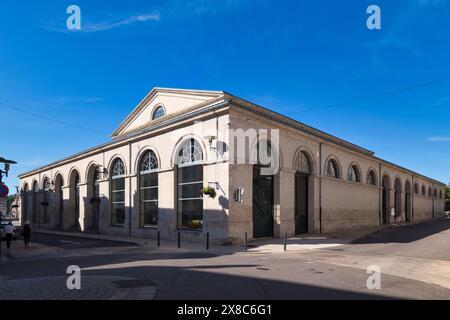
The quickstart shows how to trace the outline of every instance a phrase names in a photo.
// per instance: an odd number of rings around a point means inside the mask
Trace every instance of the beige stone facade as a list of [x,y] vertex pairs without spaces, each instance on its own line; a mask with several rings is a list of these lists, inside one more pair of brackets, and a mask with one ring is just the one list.
[[[444,184],[376,157],[372,152],[224,92],[154,88],[138,105],[112,135],[110,142],[21,175],[22,217],[31,221],[35,227],[100,233],[125,236],[152,237],[159,231],[162,238],[176,238],[178,230],[186,238],[203,241],[207,231],[214,242],[241,242],[246,232],[248,237],[292,235],[300,232],[323,233],[404,221],[419,221],[444,215]],[[250,160],[256,144],[248,137],[244,155],[236,151],[239,138],[252,130],[257,131],[256,140],[260,140],[260,132],[278,130],[278,142],[270,142],[272,149],[277,149],[279,169],[269,177],[255,177],[255,164]],[[214,199],[204,194],[202,198],[194,191],[207,186],[213,187],[217,195]],[[146,171],[143,167],[143,159],[148,157],[151,150],[154,167]],[[197,175],[201,181],[190,181],[191,175]],[[164,115],[155,119],[156,112]],[[194,159],[193,151],[200,157]]]

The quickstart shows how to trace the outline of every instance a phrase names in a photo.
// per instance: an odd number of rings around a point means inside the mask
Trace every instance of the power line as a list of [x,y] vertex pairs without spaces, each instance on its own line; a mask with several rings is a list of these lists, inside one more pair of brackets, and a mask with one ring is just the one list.
[[68,126],[80,129],[94,132],[109,136],[109,134],[105,132],[95,129],[82,126],[63,121],[55,119],[39,114],[32,112],[29,111],[19,107],[4,103],[5,102],[0,102],[0,105],[4,106],[4,107],[18,111],[35,117],[44,119],[49,121]]
[[311,111],[336,107],[344,106],[360,102],[374,99],[395,94],[403,92],[412,90],[418,88],[432,85],[450,80],[450,76],[443,78],[434,80],[413,85],[393,90],[378,94],[354,99],[339,103],[336,103],[322,106],[314,107],[307,109],[296,111],[284,113],[288,115]]

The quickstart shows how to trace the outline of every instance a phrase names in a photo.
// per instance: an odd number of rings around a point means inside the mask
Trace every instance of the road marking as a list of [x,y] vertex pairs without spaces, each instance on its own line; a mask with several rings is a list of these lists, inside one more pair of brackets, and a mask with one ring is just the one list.
[[66,240],[57,240],[60,241],[62,243],[73,244],[78,245],[82,243],[73,241]]

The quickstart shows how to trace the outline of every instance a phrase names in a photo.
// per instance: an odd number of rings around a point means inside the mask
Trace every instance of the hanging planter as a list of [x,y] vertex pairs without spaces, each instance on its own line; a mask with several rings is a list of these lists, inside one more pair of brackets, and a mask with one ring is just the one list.
[[203,188],[202,191],[203,194],[208,196],[213,199],[217,196],[216,192],[214,188],[210,186],[207,186]]

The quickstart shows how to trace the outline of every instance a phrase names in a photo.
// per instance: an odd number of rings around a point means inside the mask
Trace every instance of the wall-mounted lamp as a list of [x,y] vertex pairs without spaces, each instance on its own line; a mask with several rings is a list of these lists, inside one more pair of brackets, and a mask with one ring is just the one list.
[[214,150],[217,148],[213,147],[212,148],[212,144],[213,140],[216,140],[217,138],[216,136],[212,135],[207,135],[203,137],[204,139],[208,140],[209,146],[210,146],[210,150],[214,149]]

